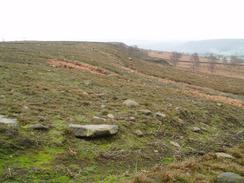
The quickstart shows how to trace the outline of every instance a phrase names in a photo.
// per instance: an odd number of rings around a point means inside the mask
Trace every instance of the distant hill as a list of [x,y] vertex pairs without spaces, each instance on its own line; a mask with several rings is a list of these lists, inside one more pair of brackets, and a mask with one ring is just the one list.
[[166,51],[176,51],[188,53],[192,53],[196,52],[200,54],[206,54],[211,53],[229,56],[232,55],[238,56],[244,58],[244,39],[215,39],[211,40],[192,41],[188,42],[163,42],[151,43],[143,45],[138,45],[140,46],[151,49]]

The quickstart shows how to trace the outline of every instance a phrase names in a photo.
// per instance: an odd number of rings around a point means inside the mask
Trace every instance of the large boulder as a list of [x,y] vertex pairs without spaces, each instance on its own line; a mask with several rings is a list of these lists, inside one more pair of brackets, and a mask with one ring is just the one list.
[[244,183],[244,177],[241,176],[237,174],[230,172],[226,172],[222,173],[218,175],[216,180],[215,183]]
[[13,127],[18,125],[17,122],[17,120],[12,118],[8,118],[2,115],[0,115],[0,125],[12,126]]
[[94,125],[84,125],[74,124],[70,124],[69,127],[70,131],[77,137],[83,138],[88,137],[98,137],[107,136],[116,135],[114,134],[118,133],[118,129],[119,129],[117,125],[108,125],[104,124]]
[[139,105],[136,101],[129,99],[126,100],[122,103],[128,107],[135,107]]
[[18,125],[17,120],[12,118],[8,118],[2,115],[0,115],[0,133],[11,136],[16,136],[18,133]]

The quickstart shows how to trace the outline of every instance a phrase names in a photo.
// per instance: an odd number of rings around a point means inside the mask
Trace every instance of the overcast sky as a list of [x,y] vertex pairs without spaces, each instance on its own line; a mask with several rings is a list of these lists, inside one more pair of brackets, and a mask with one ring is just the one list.
[[244,38],[244,26],[243,22],[244,14],[244,0],[0,0],[0,39],[5,41],[10,40],[86,40],[109,41],[125,41],[130,42],[143,40],[152,41],[195,40],[221,38]]

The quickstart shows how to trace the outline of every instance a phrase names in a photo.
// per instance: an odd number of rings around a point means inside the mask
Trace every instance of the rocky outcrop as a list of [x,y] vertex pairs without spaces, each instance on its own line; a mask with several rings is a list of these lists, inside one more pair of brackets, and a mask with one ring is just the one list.
[[216,179],[215,183],[244,183],[244,177],[240,176],[240,175],[230,172],[225,172],[220,174],[219,174]]

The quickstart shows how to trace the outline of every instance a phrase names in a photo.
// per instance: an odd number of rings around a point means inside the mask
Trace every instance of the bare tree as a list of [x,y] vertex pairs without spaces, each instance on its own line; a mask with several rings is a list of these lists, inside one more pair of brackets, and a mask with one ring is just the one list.
[[200,65],[200,62],[199,57],[197,53],[195,53],[191,55],[192,68],[193,72],[194,72],[199,69]]
[[177,52],[172,52],[170,58],[171,61],[174,67],[175,66],[178,64],[179,60],[182,56],[182,54]]
[[212,54],[210,54],[208,58],[208,70],[212,73],[213,73],[216,67],[216,60],[217,60],[215,56]]

